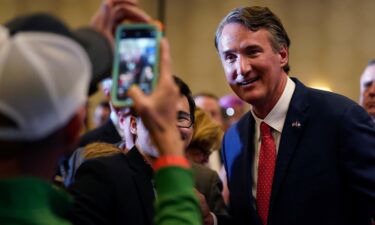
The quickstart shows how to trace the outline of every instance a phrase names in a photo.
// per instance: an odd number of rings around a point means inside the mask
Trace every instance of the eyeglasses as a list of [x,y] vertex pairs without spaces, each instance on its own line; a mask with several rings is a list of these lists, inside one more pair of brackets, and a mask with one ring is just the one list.
[[177,117],[177,126],[181,128],[190,128],[193,124],[191,117],[192,116],[188,113],[181,111],[179,111]]

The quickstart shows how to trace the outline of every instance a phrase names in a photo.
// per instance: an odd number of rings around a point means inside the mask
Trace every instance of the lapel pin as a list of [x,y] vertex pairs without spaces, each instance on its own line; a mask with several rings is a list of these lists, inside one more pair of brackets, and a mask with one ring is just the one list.
[[292,127],[296,128],[300,128],[301,127],[301,123],[298,121],[296,121],[292,123]]

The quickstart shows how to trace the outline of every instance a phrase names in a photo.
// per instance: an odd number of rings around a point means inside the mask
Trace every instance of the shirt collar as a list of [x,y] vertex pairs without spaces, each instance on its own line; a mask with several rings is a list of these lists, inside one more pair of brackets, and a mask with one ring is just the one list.
[[251,112],[256,122],[257,126],[257,128],[262,121],[266,123],[275,130],[281,134],[286,117],[286,116],[292,96],[295,89],[295,84],[288,76],[287,78],[287,82],[283,92],[281,96],[276,104],[267,116],[263,120],[257,117],[253,111],[251,109]]
[[137,149],[138,148],[134,145],[126,154],[129,160],[127,161],[133,166],[131,167],[135,169],[138,171],[142,171],[143,173],[144,174],[151,179],[153,176],[153,169],[151,165],[145,159],[141,152]]

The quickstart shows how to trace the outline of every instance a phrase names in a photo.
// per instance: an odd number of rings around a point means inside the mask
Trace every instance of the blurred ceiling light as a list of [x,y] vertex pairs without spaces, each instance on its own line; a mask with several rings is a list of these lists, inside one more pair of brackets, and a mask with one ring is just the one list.
[[226,114],[229,116],[233,116],[235,112],[233,108],[230,107],[226,109]]

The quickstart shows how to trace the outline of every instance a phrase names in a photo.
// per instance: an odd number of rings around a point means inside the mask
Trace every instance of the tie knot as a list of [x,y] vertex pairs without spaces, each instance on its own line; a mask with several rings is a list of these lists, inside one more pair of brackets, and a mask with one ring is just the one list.
[[271,127],[267,124],[265,122],[261,122],[260,126],[260,130],[261,136],[271,136]]

